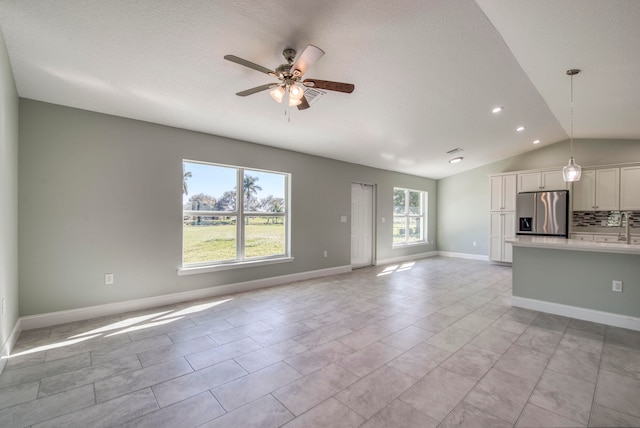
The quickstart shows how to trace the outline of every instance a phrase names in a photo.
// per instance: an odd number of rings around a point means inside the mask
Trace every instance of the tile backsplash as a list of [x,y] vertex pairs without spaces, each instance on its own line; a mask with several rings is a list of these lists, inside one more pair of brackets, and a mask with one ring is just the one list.
[[[616,227],[619,225],[621,211],[574,211],[572,221],[573,225],[578,227],[585,226]],[[631,218],[630,227],[640,227],[640,211],[631,211]]]

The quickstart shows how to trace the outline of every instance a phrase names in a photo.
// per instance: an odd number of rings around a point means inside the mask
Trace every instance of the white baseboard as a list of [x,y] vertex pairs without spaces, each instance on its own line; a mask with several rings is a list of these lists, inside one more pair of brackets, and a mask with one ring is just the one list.
[[572,306],[516,296],[512,296],[512,305],[517,307],[559,315],[587,321],[618,327],[640,331],[640,318],[618,314]]
[[292,274],[213,287],[139,299],[80,308],[22,317],[20,321],[22,330],[26,330],[45,327],[77,321],[119,314],[126,312],[145,309],[199,299],[226,295],[285,284],[291,282],[298,281],[351,272],[351,265]]
[[489,257],[485,255],[481,255],[465,253],[460,253],[440,251],[439,250],[438,255],[444,257],[449,257],[466,259],[484,261],[489,261]]
[[375,262],[375,266],[380,266],[389,264],[398,263],[416,260],[430,257],[434,257],[438,255],[438,251],[432,251],[432,252],[413,254],[415,255],[409,255],[391,258],[385,259],[380,259]]
[[0,351],[0,375],[5,367],[7,361],[7,357],[10,355],[22,329],[21,323],[21,319],[19,318],[7,339],[3,345]]

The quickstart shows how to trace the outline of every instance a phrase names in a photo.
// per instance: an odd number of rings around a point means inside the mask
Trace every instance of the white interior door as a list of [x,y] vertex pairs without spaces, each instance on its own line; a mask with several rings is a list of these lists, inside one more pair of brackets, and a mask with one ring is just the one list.
[[357,183],[352,183],[351,202],[351,264],[353,268],[369,266],[373,265],[373,248],[374,242],[373,238],[374,198],[374,186]]

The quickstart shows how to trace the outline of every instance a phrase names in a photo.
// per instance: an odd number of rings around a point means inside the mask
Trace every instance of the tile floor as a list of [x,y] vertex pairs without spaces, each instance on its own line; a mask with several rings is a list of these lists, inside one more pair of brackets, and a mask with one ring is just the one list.
[[511,269],[506,267],[462,259],[432,258],[404,264],[361,269],[348,274],[294,283],[284,286],[23,332],[0,378],[0,427],[106,426],[141,427],[426,427],[471,426],[478,427],[541,426],[640,426],[640,333],[511,307]]

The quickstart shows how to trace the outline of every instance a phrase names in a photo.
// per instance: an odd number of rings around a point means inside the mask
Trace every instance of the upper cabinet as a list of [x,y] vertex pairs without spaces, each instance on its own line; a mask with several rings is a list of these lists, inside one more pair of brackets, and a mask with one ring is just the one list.
[[573,211],[612,211],[620,209],[620,168],[604,168],[606,169],[583,170],[582,175],[579,181],[573,184]]
[[631,210],[640,210],[640,166],[635,166],[631,167],[624,167],[620,168],[621,181],[620,192],[620,209],[624,211]]
[[515,211],[516,195],[516,174],[506,174],[504,175],[497,175],[491,176],[491,194],[490,211]]
[[518,174],[518,192],[550,191],[559,190],[567,190],[567,183],[564,181],[561,169],[560,170],[549,171],[533,172]]

